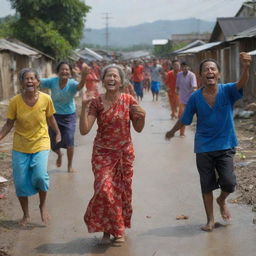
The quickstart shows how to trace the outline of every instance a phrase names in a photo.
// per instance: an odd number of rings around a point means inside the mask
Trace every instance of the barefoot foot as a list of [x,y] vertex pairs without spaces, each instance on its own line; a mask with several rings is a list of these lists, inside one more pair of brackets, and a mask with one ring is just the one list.
[[41,217],[42,222],[46,225],[48,224],[50,220],[50,216],[45,206],[39,206]]
[[68,172],[71,173],[76,172],[76,170],[72,167],[68,167]]
[[175,114],[171,114],[171,120],[176,119],[177,119],[177,116]]
[[212,224],[212,221],[211,223],[207,223],[206,225],[201,227],[201,230],[208,232],[212,232],[213,230],[214,229],[222,227],[224,227],[226,226],[218,222],[216,222]]
[[215,227],[215,223],[214,222],[210,222],[205,225],[201,227],[201,230],[207,232],[212,232]]
[[19,225],[24,226],[26,226],[30,220],[30,217],[28,216],[23,216],[23,218],[19,221]]
[[225,222],[227,222],[231,221],[231,215],[229,211],[225,202],[226,201],[223,201],[218,197],[216,200],[220,208],[220,212],[222,217]]
[[62,163],[62,158],[63,154],[61,152],[60,155],[59,153],[56,161],[56,165],[58,168],[61,167]]

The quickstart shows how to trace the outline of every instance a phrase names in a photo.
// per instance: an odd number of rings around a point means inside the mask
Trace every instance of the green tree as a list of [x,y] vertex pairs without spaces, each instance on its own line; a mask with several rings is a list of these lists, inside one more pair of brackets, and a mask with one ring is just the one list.
[[168,43],[164,45],[155,45],[153,50],[153,54],[156,56],[161,57],[159,56],[164,56],[171,52],[172,48],[172,44],[169,40]]
[[4,18],[1,18],[0,21],[0,38],[4,38],[13,37],[13,33],[12,24],[18,19],[14,16],[8,16]]
[[9,0],[19,16],[19,18],[12,26],[15,36],[19,39],[59,59],[67,57],[71,50],[78,46],[83,35],[84,19],[90,8],[80,0]]
[[[133,51],[146,50],[152,53],[153,47],[154,46],[145,44],[141,44],[139,45],[135,45],[127,47],[114,47],[110,46],[109,49],[111,51],[117,51],[128,52]],[[80,46],[82,49],[86,47],[88,48],[99,49],[105,50],[105,46],[90,44],[82,43]]]

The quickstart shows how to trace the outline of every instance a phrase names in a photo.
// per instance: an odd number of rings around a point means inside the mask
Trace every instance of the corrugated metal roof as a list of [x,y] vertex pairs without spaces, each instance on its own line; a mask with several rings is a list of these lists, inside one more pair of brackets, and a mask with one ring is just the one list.
[[195,47],[179,52],[179,54],[197,53],[202,51],[207,50],[221,44],[222,43],[224,42],[213,42],[211,43],[206,43],[206,44]]
[[154,39],[156,40],[152,40],[152,45],[166,45],[168,43],[168,39]]
[[141,50],[141,51],[125,52],[122,53],[122,59],[126,60],[131,59],[135,59],[144,57],[148,57],[150,56],[150,52],[149,51],[145,51]]
[[248,52],[249,55],[256,55],[256,50],[252,50],[254,51]]
[[256,26],[254,26],[250,28],[243,31],[235,36],[234,39],[241,38],[252,37],[256,36]]
[[46,57],[51,59],[53,60],[55,59],[51,56],[37,49],[32,47],[29,45],[25,44],[25,43],[20,41],[16,39],[11,38],[7,38],[9,39],[5,39],[8,41],[22,46],[38,53],[45,56]]
[[204,41],[200,40],[195,40],[197,41],[194,41],[184,47],[181,48],[171,53],[172,54],[176,54],[182,51],[195,47],[200,46],[206,44]]
[[244,2],[236,14],[235,17],[239,17],[239,16],[243,9],[247,8],[250,9],[254,9],[255,7],[256,2],[255,4],[255,2],[251,2],[247,1],[248,2]]
[[[78,51],[78,54],[83,56],[82,57],[89,59],[90,61],[93,60],[102,60],[103,58],[102,56],[92,50],[88,48],[83,48],[85,49]],[[90,57],[92,58],[89,58]]]
[[236,35],[241,32],[254,26],[256,26],[256,17],[230,17],[226,18],[217,18],[217,22],[221,28],[224,35],[226,39],[229,37]]
[[77,52],[72,50],[70,56],[69,54],[69,59],[71,59],[73,61],[78,61],[81,57],[82,59],[82,55],[81,55]]
[[0,51],[4,50],[8,50],[12,52],[14,52],[20,55],[33,56],[39,56],[41,55],[37,52],[27,48],[21,45],[19,45],[15,43],[9,41],[5,39],[0,39]]

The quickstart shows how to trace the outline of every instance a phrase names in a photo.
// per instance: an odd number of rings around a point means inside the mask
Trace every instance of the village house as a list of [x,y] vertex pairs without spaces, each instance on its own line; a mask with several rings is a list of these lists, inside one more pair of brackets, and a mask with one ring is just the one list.
[[251,67],[251,75],[247,86],[244,91],[244,100],[248,102],[255,101],[256,97],[256,90],[255,77],[256,65],[255,67],[256,54],[254,50],[256,49],[256,18],[253,14],[256,3],[246,2],[241,7],[235,17],[231,17],[217,18],[213,31],[210,38],[209,43],[183,50],[178,51],[178,55],[179,59],[184,60],[189,63],[195,73],[198,75],[198,68],[201,61],[206,58],[214,58],[220,63],[222,74],[222,82],[236,81],[239,79],[241,70],[239,53],[243,51],[248,52],[253,55],[253,63]]
[[238,17],[256,17],[256,2],[254,1],[246,1],[248,2],[244,2],[241,7],[238,11],[235,16]]
[[49,77],[52,73],[52,66],[54,59],[50,56],[45,54],[40,51],[29,46],[17,40],[12,39],[0,39],[0,100],[6,100],[10,98],[15,95],[19,91],[18,78],[18,72],[23,68],[28,67],[35,68],[39,73],[41,77]]
[[171,37],[172,44],[188,43],[187,44],[194,42],[192,41],[200,40],[206,42],[208,42],[210,38],[211,34],[209,33],[191,33],[189,34],[172,34]]

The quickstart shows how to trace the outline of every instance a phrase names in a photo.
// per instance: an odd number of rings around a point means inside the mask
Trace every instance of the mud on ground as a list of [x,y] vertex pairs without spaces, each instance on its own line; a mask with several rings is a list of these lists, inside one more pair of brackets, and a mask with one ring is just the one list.
[[256,155],[255,151],[256,147],[256,114],[252,118],[248,119],[236,119],[236,125],[237,133],[239,140],[239,146],[237,149],[237,153],[235,159],[237,179],[238,184],[237,189],[239,195],[236,199],[238,203],[242,203],[252,205],[256,205]]
[[[11,211],[16,211],[12,207],[13,200],[17,199],[10,195],[10,191],[13,191],[12,173],[11,164],[11,154],[12,138],[12,134],[6,136],[0,143],[0,175],[9,181],[5,183],[0,183],[0,239],[1,243],[0,246],[0,256],[10,256],[9,251],[10,252],[14,241],[17,234],[17,229],[16,231],[11,228],[12,227],[6,224],[5,220],[11,220],[10,215]],[[0,103],[0,130],[5,122],[5,116],[7,108],[7,103]]]
[[[256,156],[255,152],[256,144],[256,132],[255,128],[256,124],[256,114],[251,119],[235,119],[239,145],[235,159],[237,179],[237,198],[232,200],[231,203],[247,204],[256,206]],[[0,184],[0,193],[3,197],[0,201],[0,239],[1,243],[0,248],[0,256],[10,256],[13,244],[18,233],[16,229],[12,227],[15,225],[11,217],[13,211],[17,211],[17,209],[13,209],[13,202],[18,199],[15,196],[11,172],[11,153],[12,133],[0,142],[0,169],[1,167],[0,175],[8,179],[8,183]],[[0,129],[3,125],[5,120],[5,115],[7,107],[5,103],[0,105]],[[79,109],[81,106],[78,106]]]

